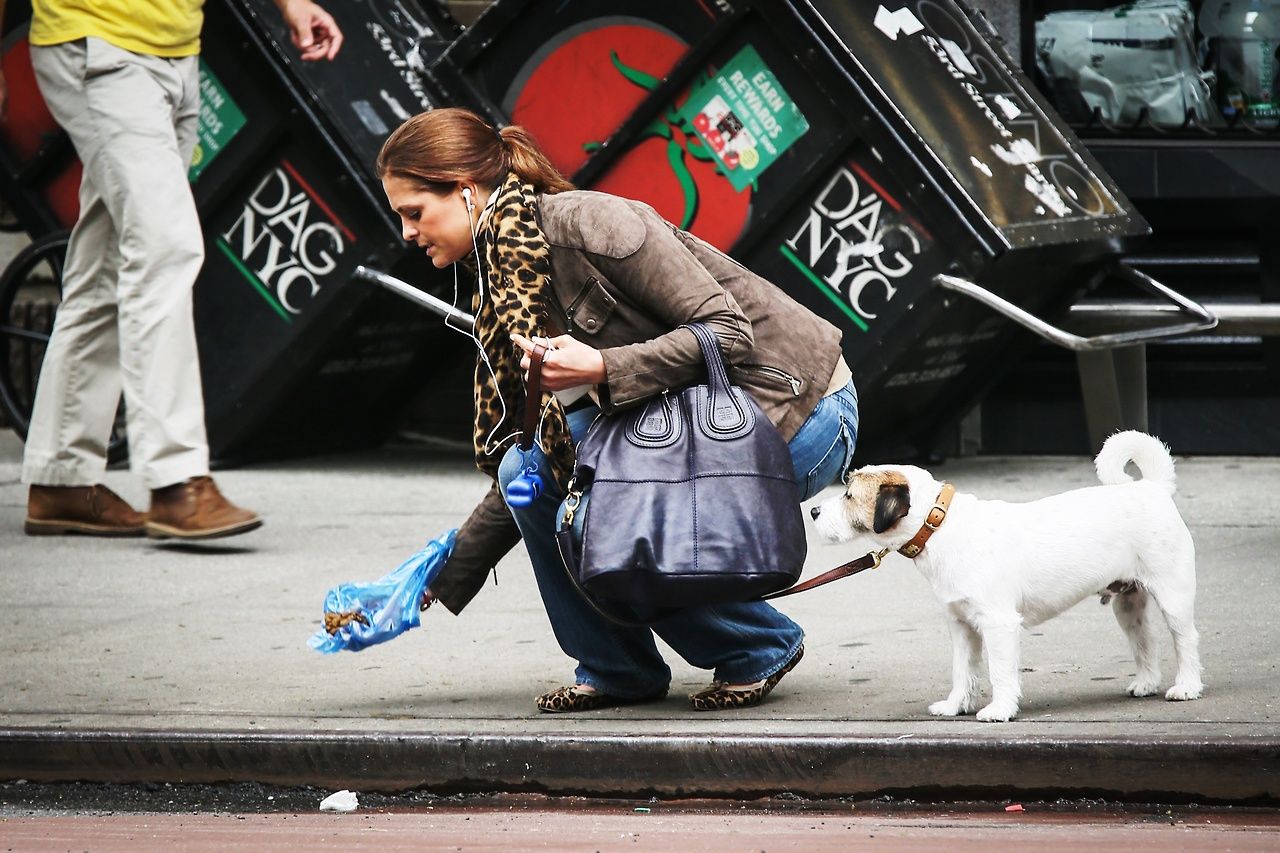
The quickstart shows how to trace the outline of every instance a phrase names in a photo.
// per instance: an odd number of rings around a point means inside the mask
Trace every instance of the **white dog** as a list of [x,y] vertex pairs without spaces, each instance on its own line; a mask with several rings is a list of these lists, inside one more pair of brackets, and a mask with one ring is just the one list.
[[[863,540],[879,549],[905,549],[946,609],[953,643],[952,689],[946,699],[929,705],[930,714],[948,716],[973,712],[980,696],[978,671],[984,646],[994,699],[976,715],[982,721],[1010,721],[1020,709],[1019,628],[1041,623],[1093,594],[1114,595],[1113,611],[1130,644],[1138,672],[1126,690],[1132,696],[1149,696],[1160,688],[1156,619],[1161,613],[1174,639],[1178,671],[1166,699],[1189,700],[1201,697],[1202,687],[1197,631],[1193,619],[1196,584],[1193,540],[1171,498],[1175,488],[1173,459],[1159,439],[1130,430],[1109,437],[1094,462],[1102,486],[1084,488],[1027,503],[1008,503],[957,493],[948,510],[938,510],[943,484],[915,466],[869,466],[850,472],[845,492],[810,510],[820,533],[831,541]],[[1123,470],[1132,460],[1144,477],[1135,482]]]

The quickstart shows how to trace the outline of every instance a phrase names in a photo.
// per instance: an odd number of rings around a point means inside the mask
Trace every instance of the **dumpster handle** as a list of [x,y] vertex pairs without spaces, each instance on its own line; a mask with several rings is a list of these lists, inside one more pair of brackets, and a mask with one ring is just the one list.
[[383,272],[360,264],[354,271],[354,276],[369,282],[375,283],[430,310],[444,318],[447,324],[469,333],[474,333],[474,316],[464,312],[452,305],[401,280]]
[[1051,342],[1073,351],[1091,351],[1129,345],[1214,328],[1219,319],[1209,310],[1141,272],[1121,263],[1118,268],[1122,274],[1139,287],[1166,299],[1194,320],[1135,331],[1104,334],[1090,337],[1082,337],[1057,328],[969,280],[945,274],[938,274],[933,277],[935,285],[961,293],[985,305]]

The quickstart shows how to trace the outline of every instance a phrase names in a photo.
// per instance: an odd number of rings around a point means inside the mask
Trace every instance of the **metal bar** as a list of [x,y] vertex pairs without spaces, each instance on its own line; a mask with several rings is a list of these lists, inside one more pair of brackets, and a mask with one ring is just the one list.
[[[1142,323],[1161,322],[1178,313],[1178,308],[1170,305],[1154,305],[1142,303],[1087,302],[1072,306],[1068,315],[1073,326],[1085,331]],[[1218,318],[1218,323],[1212,330],[1212,334],[1222,336],[1243,335],[1280,336],[1280,303],[1249,304],[1231,303],[1205,303],[1203,307]]]
[[1147,432],[1149,427],[1148,417],[1145,344],[1103,350],[1081,351],[1075,354],[1078,370],[1090,447],[1098,451],[1108,436],[1118,431],[1132,429]]
[[1125,263],[1136,266],[1190,266],[1194,267],[1207,266],[1256,266],[1260,263],[1258,255],[1254,253],[1187,256],[1165,255],[1126,255]]
[[945,274],[934,275],[935,285],[961,293],[983,304],[1055,344],[1076,352],[1111,348],[1210,329],[1217,325],[1218,319],[1203,307],[1144,274],[1120,264],[1116,270],[1135,284],[1172,302],[1185,314],[1195,318],[1191,321],[1147,329],[1099,335],[1086,338],[1065,331],[1054,326],[969,280]]
[[432,311],[445,319],[446,324],[470,333],[474,332],[474,317],[458,309],[454,306],[403,281],[378,270],[361,265],[354,270],[354,277],[377,284]]

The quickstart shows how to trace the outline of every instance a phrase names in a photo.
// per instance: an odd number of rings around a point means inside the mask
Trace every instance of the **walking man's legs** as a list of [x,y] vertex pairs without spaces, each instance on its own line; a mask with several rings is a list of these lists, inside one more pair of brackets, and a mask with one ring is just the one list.
[[[130,53],[95,37],[32,50],[34,68],[49,108],[69,134],[85,167],[83,219],[69,248],[65,294],[41,378],[23,477],[33,485],[32,509],[57,486],[90,487],[101,475],[116,396],[123,387],[132,467],[152,490],[152,508],[145,527],[153,535],[199,538],[242,532],[260,525],[259,517],[226,503],[209,478],[201,383],[192,317],[192,289],[204,257],[198,218],[186,177],[199,98],[196,58],[171,59]],[[102,252],[101,263],[85,258]]]

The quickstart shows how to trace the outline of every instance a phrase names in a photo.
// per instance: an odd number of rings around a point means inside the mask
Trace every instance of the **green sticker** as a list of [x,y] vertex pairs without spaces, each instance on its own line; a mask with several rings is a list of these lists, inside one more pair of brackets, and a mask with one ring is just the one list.
[[189,181],[194,183],[203,171],[246,123],[246,118],[202,58],[199,63],[200,105],[198,119],[197,142],[193,152],[188,175]]
[[808,122],[751,45],[747,45],[711,79],[692,93],[681,109],[681,115],[687,119],[717,158],[734,189],[740,191],[749,185],[809,128]]

